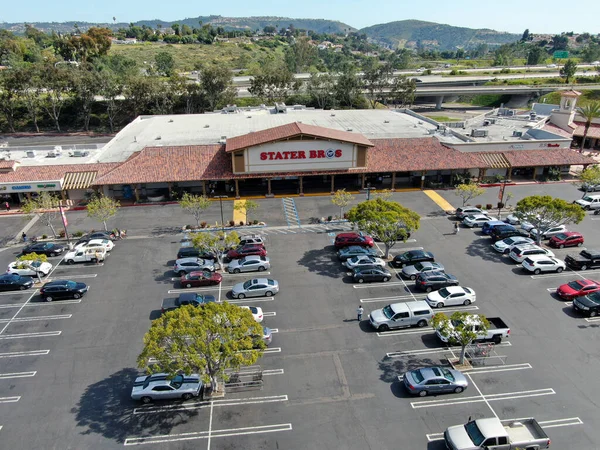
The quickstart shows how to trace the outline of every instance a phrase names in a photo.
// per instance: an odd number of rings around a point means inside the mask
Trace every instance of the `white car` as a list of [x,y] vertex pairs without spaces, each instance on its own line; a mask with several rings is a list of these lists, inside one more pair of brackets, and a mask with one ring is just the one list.
[[463,221],[463,224],[468,227],[472,228],[477,227],[482,227],[485,222],[492,220],[491,218],[484,214],[473,214],[475,215],[470,215],[465,217]]
[[600,61],[594,61],[590,63],[591,65],[596,66],[600,66]]
[[466,206],[464,207],[460,207],[456,209],[455,214],[458,219],[463,220],[466,216],[470,215],[479,214],[483,214],[482,210],[478,208],[470,206]]
[[550,68],[556,68],[558,67],[557,64],[549,64],[545,67]]
[[355,256],[347,260],[343,263],[347,268],[352,269],[356,267],[377,266],[382,268],[386,266],[386,262],[382,259],[377,257],[366,255],[362,255],[358,256]]
[[476,301],[476,294],[471,288],[460,286],[449,286],[428,294],[425,300],[432,308],[440,308],[446,306],[468,305]]
[[[554,236],[568,231],[565,225],[557,225],[559,226],[554,226],[549,228],[543,232],[542,231],[541,238],[544,239],[549,239]],[[538,230],[534,228],[530,230],[530,234],[532,238],[536,239],[538,235]]]
[[538,274],[542,272],[555,272],[559,273],[563,271],[566,267],[565,262],[556,258],[542,255],[538,255],[525,258],[522,263],[522,267],[526,270],[535,274]]
[[526,244],[522,245],[517,245],[512,247],[510,251],[509,255],[514,261],[518,263],[522,263],[525,258],[532,257],[543,256],[554,257],[555,255],[551,250],[534,245],[529,245]]
[[76,246],[75,248],[81,249],[85,248],[94,247],[103,247],[105,248],[107,252],[109,252],[114,248],[114,244],[111,240],[105,239],[93,239],[86,243],[82,243]]
[[522,236],[514,236],[495,242],[492,246],[496,252],[505,254],[509,254],[513,247],[517,245],[530,244],[535,244],[534,240],[530,238]]
[[16,261],[9,264],[8,268],[6,273],[13,274],[17,274],[23,276],[37,276],[38,272],[42,276],[47,276],[53,268],[52,264],[47,262],[33,261]]
[[241,308],[250,310],[251,314],[252,313],[253,317],[256,322],[261,323],[263,320],[263,312],[261,308],[260,307],[250,306],[241,306]]
[[513,214],[511,214],[507,216],[504,221],[507,223],[511,225],[519,225],[520,223],[520,219],[516,216]]

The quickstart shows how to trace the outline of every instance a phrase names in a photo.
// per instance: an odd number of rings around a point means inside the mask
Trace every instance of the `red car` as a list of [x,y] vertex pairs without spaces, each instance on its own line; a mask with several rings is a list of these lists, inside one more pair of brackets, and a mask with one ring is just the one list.
[[580,233],[576,232],[564,232],[550,238],[548,245],[555,248],[560,248],[576,246],[582,246],[584,242],[584,238]]
[[341,233],[336,236],[334,243],[336,249],[342,248],[350,246],[372,247],[374,246],[374,242],[373,238],[361,232],[356,233]]
[[187,274],[182,276],[180,280],[181,286],[188,288],[193,287],[204,286],[217,285],[221,283],[222,279],[222,275],[218,273],[211,272],[206,270],[207,271],[201,271],[191,272]]
[[575,298],[587,295],[594,292],[600,291],[600,284],[598,281],[586,279],[579,279],[562,285],[557,289],[556,293],[563,299],[567,300],[571,300]]
[[267,252],[262,244],[248,244],[237,247],[237,248],[229,251],[226,256],[226,259],[229,260],[242,258],[249,255],[253,255],[266,256]]

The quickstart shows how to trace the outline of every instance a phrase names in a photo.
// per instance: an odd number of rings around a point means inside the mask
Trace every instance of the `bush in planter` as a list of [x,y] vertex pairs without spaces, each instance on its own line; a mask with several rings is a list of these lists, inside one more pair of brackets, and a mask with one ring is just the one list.
[[499,209],[505,208],[503,207],[505,206],[503,202],[498,202],[497,207]]
[[43,234],[41,238],[43,239],[47,239],[49,237],[45,234]]
[[244,226],[245,224],[245,222],[244,221],[240,221],[239,224],[239,226]]
[[255,220],[252,221],[253,225],[257,225],[259,222],[259,221],[255,219]]
[[207,224],[207,222],[206,221],[202,221],[200,224],[200,228],[206,228]]
[[327,217],[327,221],[330,222],[328,221],[332,221],[332,216],[331,215]]
[[75,237],[82,237],[84,234],[84,232],[79,230],[80,231],[76,231],[73,235]]
[[59,237],[62,238],[64,238],[66,235],[64,230],[61,230],[59,233]]
[[482,205],[480,204],[476,204],[475,207],[479,209],[482,209]]
[[493,205],[491,204],[486,204],[486,209],[490,210],[493,209]]
[[229,226],[232,227],[236,226],[235,225],[235,221],[231,220],[229,222]]

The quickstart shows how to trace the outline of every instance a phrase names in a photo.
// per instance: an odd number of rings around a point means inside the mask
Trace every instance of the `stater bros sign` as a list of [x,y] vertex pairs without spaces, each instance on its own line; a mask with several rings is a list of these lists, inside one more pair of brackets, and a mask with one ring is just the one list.
[[301,140],[270,143],[248,149],[245,157],[246,172],[272,172],[330,170],[348,169],[356,166],[356,150],[353,144],[334,141],[312,140]]

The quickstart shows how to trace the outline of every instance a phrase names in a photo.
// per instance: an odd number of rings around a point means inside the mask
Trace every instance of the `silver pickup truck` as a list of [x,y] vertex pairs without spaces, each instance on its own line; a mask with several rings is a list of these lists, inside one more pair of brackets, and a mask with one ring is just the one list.
[[[490,341],[496,344],[500,344],[503,338],[508,338],[510,334],[510,329],[506,323],[499,317],[488,317],[489,326],[486,332],[480,331],[480,324],[481,322],[478,315],[474,315],[468,318],[468,319],[473,331],[477,334],[476,342]],[[442,342],[447,343],[450,339],[439,331],[441,330],[436,330],[436,335]],[[452,330],[460,324],[452,320],[451,325]],[[452,332],[451,330],[450,336],[452,336]]]
[[464,424],[449,427],[444,433],[444,439],[448,450],[503,450],[524,449],[533,450],[546,449],[550,447],[550,440],[537,421],[533,418],[504,421],[495,417],[471,420]]

